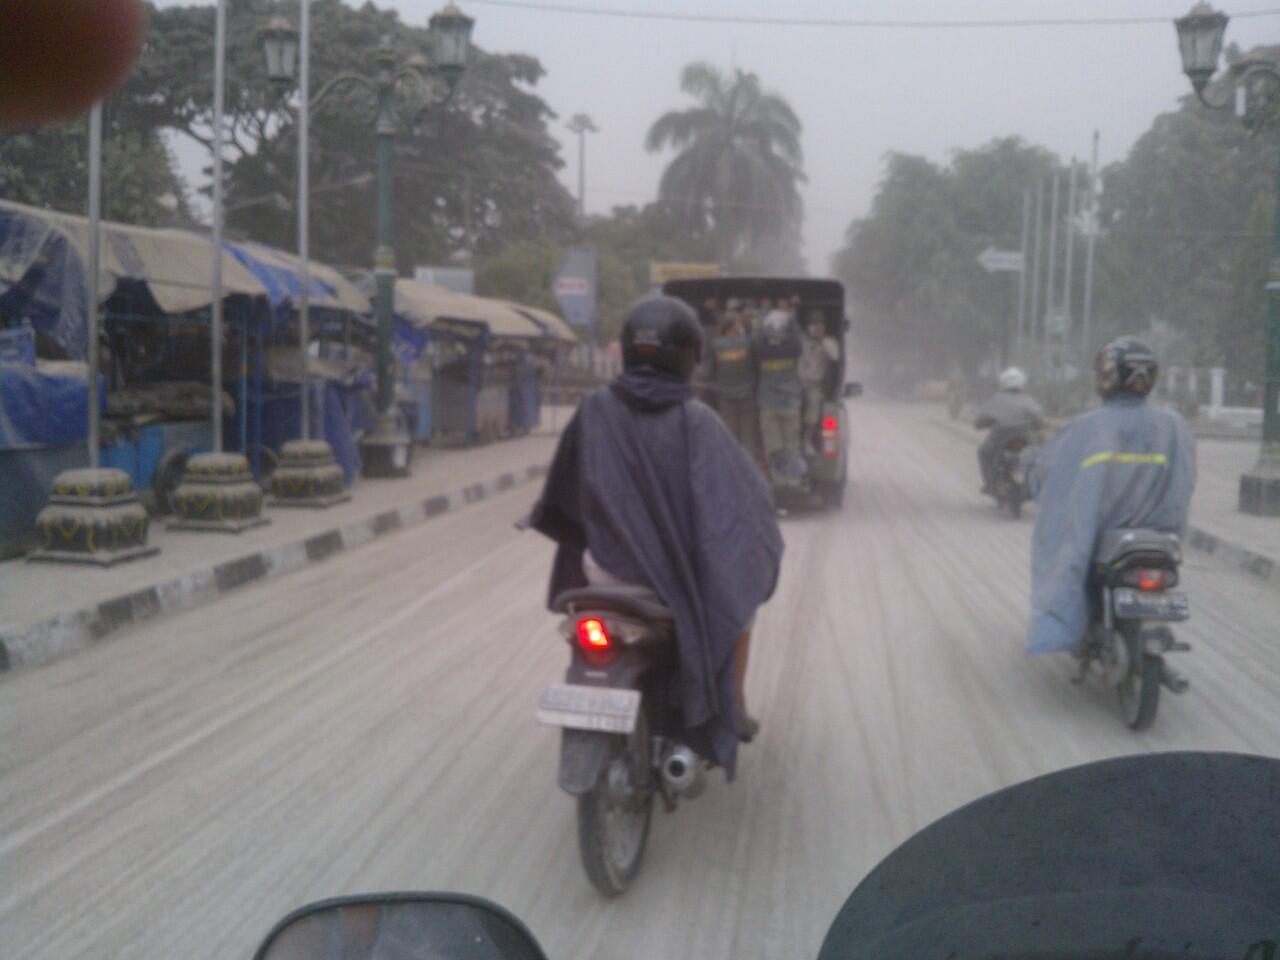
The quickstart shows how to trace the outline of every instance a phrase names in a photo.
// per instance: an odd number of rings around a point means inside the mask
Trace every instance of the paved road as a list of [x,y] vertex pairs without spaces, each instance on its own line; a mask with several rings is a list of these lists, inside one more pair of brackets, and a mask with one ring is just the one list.
[[124,636],[56,664],[0,680],[0,949],[5,957],[243,958],[276,917],[309,898],[368,889],[453,888],[489,895],[525,917],[554,960],[811,957],[843,897],[875,862],[909,834],[950,809],[1000,786],[1068,765],[1134,751],[1208,747],[1280,755],[1280,595],[1192,554],[1185,573],[1197,614],[1185,634],[1197,648],[1180,659],[1194,686],[1182,699],[1167,698],[1154,729],[1138,736],[1123,729],[1104,690],[1069,686],[1067,664],[1022,657],[1029,523],[1005,520],[976,495],[972,446],[915,410],[860,401],[854,408],[853,480],[843,513],[787,520],[788,553],[779,597],[761,614],[749,692],[765,727],[731,788],[718,779],[700,800],[656,821],[642,880],[624,899],[605,904],[590,890],[578,866],[571,803],[555,789],[556,735],[530,721],[536,695],[566,659],[551,618],[540,611],[549,546],[510,527],[533,493],[530,486],[339,558]]

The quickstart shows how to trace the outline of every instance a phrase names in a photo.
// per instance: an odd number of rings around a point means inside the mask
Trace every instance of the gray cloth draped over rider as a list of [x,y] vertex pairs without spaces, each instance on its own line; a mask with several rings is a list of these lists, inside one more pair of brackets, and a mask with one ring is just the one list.
[[679,689],[687,744],[701,755],[723,766],[732,778],[738,740],[734,724],[733,660],[736,640],[758,608],[774,593],[784,547],[770,496],[759,470],[711,409],[693,398],[691,388],[680,380],[646,368],[632,369],[584,400],[562,436],[541,495],[528,524],[559,544],[550,582],[549,604],[563,590],[587,585],[582,569],[582,553],[587,546],[598,565],[620,579],[650,586],[673,612],[680,668]]
[[1029,472],[1030,491],[1039,504],[1032,544],[1032,613],[1028,636],[1028,652],[1034,654],[1075,650],[1087,630],[1089,614],[1086,585],[1097,541],[1106,530],[1138,527],[1183,534],[1195,481],[1194,437],[1181,417],[1170,411],[1148,407],[1141,398],[1119,397],[1107,400],[1102,407],[1073,420],[1048,443]]

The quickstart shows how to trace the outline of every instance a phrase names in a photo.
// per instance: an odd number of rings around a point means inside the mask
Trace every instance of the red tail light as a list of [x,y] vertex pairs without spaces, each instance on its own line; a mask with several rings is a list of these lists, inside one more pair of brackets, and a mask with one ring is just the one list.
[[1166,589],[1170,584],[1169,571],[1162,569],[1138,569],[1136,580],[1138,589],[1142,591],[1160,591]]
[[1023,450],[1027,445],[1027,440],[1023,437],[1013,437],[1008,443],[1008,447],[1013,450]]
[[836,458],[838,454],[838,419],[834,416],[824,416],[821,423],[822,431],[822,455],[826,458]]
[[585,651],[603,652],[611,649],[613,645],[612,640],[603,622],[595,618],[583,618],[577,622],[577,633],[579,646]]

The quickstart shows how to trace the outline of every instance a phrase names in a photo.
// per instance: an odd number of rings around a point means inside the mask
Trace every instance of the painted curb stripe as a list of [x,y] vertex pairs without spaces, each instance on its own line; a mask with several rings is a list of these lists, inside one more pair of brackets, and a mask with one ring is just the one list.
[[418,503],[380,513],[309,538],[226,561],[210,569],[189,574],[104,601],[83,610],[63,613],[0,637],[0,673],[26,666],[37,666],[86,647],[121,628],[146,621],[163,614],[183,611],[238,587],[294,571],[399,530],[514,488],[521,482],[546,476],[547,466],[538,464],[446,494],[436,495]]

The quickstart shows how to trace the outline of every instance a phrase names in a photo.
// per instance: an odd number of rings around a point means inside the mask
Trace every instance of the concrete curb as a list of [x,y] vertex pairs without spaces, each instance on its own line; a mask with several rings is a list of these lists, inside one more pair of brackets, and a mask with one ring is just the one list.
[[41,665],[87,647],[122,628],[193,607],[239,587],[283,575],[370,542],[392,532],[425,523],[438,516],[510,490],[521,483],[544,477],[547,467],[536,465],[446,494],[437,495],[393,509],[386,510],[300,540],[240,556],[207,569],[188,574],[14,630],[0,635],[0,672]]
[[[1239,571],[1257,579],[1280,591],[1280,562],[1243,546],[1227,540],[1194,524],[1189,524],[1184,540],[1189,547],[1217,557]],[[976,438],[977,430],[971,434],[956,423],[931,417],[931,424],[970,441]]]

